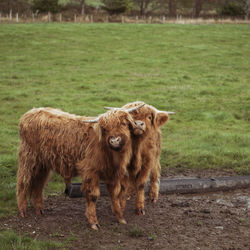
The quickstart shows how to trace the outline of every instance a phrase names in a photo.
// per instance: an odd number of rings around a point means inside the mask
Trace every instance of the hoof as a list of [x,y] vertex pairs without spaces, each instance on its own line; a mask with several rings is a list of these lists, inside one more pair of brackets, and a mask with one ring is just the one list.
[[100,225],[98,224],[92,224],[91,227],[92,229],[98,231],[100,229]]
[[35,213],[37,214],[35,215],[43,215],[44,214],[44,210],[40,209],[36,209]]
[[156,198],[152,198],[151,201],[153,203],[157,203],[158,199]]
[[66,186],[64,193],[65,195],[69,195],[69,190]]
[[145,215],[145,210],[143,209],[137,209],[136,211],[138,216]]
[[20,210],[20,217],[24,218],[27,217],[27,211],[22,210],[21,212]]
[[126,220],[122,218],[123,219],[119,219],[118,222],[121,224],[127,224]]

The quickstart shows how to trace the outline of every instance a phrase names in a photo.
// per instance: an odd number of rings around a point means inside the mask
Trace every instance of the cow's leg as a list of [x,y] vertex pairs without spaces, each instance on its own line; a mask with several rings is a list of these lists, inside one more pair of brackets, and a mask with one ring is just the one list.
[[21,217],[26,217],[27,215],[27,198],[26,200],[27,194],[27,190],[28,186],[27,188],[24,183],[19,180],[18,179],[17,192],[17,202],[19,213]]
[[150,185],[149,196],[152,202],[156,203],[158,199],[159,194],[160,178],[161,166],[159,160],[157,160],[157,162],[153,169],[151,171],[150,181]]
[[111,206],[113,214],[115,215],[119,223],[123,224],[127,224],[124,218],[123,217],[123,212],[121,207],[120,198],[121,188],[122,190],[121,183],[119,182],[114,183],[116,184],[107,184],[107,188],[109,192],[111,201]]
[[127,191],[127,200],[130,200],[133,196],[135,193],[135,178],[131,172],[129,174],[128,186]]
[[36,158],[32,153],[32,152],[29,148],[25,143],[22,143],[19,148],[19,165],[17,173],[17,202],[19,213],[21,217],[26,217],[27,215],[27,197],[30,193],[30,189],[33,175],[34,175],[33,170],[36,165]]
[[65,189],[65,194],[68,194],[71,187],[71,177],[66,177],[68,178],[64,177]]
[[145,215],[145,211],[144,206],[145,197],[144,190],[148,179],[150,174],[150,170],[149,165],[145,166],[142,166],[142,168],[138,175],[136,179],[136,211],[138,215]]
[[125,176],[121,183],[121,190],[119,195],[120,205],[122,212],[123,214],[126,206],[127,194],[129,186],[129,177],[126,176],[126,178]]
[[44,167],[40,165],[35,177],[34,176],[32,180],[31,193],[31,197],[33,204],[35,208],[36,214],[39,215],[43,214],[43,190],[45,185],[46,185],[49,175],[49,173],[50,171]]
[[91,178],[84,180],[83,187],[84,188],[82,188],[85,193],[86,199],[86,212],[85,214],[92,229],[97,230],[100,228],[97,218],[96,213],[96,204],[98,197],[99,199],[100,193],[99,180],[99,176],[95,175],[92,175]]

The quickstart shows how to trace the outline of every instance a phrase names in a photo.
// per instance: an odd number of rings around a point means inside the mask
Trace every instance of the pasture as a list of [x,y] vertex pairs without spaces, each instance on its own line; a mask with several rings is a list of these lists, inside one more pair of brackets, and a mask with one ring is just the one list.
[[[34,107],[49,106],[80,115],[94,116],[104,112],[103,106],[121,106],[128,102],[141,100],[162,110],[175,111],[176,115],[170,117],[170,121],[163,127],[163,146],[161,160],[163,175],[170,171],[178,171],[205,169],[212,171],[230,171],[237,174],[250,174],[250,94],[249,84],[250,74],[250,31],[248,25],[181,25],[169,24],[165,25],[127,24],[72,24],[43,23],[39,24],[0,24],[0,216],[7,216],[16,212],[15,189],[16,182],[18,137],[18,122],[22,114]],[[64,186],[60,177],[54,176],[46,190],[47,194],[62,192]]]

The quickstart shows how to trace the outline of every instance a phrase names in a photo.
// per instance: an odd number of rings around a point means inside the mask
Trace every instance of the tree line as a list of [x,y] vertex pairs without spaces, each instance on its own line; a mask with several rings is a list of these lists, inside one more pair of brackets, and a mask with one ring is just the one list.
[[72,12],[83,15],[88,14],[92,14],[105,13],[111,15],[119,15],[117,14],[148,16],[164,15],[168,17],[174,18],[180,15],[193,18],[204,17],[210,17],[225,16],[247,18],[249,17],[250,7],[250,0],[1,0],[0,5],[0,13],[8,13],[10,12],[23,14],[34,13],[47,13]]

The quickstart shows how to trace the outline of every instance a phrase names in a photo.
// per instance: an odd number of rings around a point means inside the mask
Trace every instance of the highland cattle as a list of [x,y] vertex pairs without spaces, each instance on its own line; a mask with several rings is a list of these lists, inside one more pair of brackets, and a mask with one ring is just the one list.
[[68,187],[71,183],[71,178],[78,175],[77,167],[83,179],[83,185],[86,192],[87,204],[86,214],[92,228],[96,229],[98,224],[92,208],[99,195],[98,191],[99,187],[99,179],[103,179],[107,184],[110,193],[112,204],[112,209],[119,222],[125,223],[122,211],[125,207],[124,197],[126,192],[127,166],[132,157],[131,131],[134,127],[134,121],[128,112],[133,112],[134,108],[128,111],[122,110],[109,111],[101,115],[92,122],[87,121],[86,117],[70,114],[57,109],[47,108],[36,108],[29,111],[22,116],[19,125],[20,142],[19,151],[19,165],[17,175],[17,202],[20,215],[24,218],[27,214],[27,196],[30,196],[37,214],[43,214],[43,189],[48,179],[49,174],[51,170],[61,175]]
[[[159,111],[155,107],[146,104],[139,110],[134,110],[131,114],[135,122],[135,128],[133,132],[134,135],[132,139],[133,154],[129,169],[130,183],[136,193],[136,211],[138,215],[145,215],[145,207],[144,203],[145,197],[144,192],[146,184],[150,177],[150,181],[149,196],[152,202],[156,203],[158,199],[161,167],[160,163],[161,145],[161,132],[160,127],[166,123],[169,118],[169,114],[173,114],[175,112]],[[123,106],[122,109],[129,109],[137,106],[142,104],[142,102],[132,102],[134,103],[129,103]],[[114,108],[115,110],[120,108]],[[131,194],[131,188],[129,192]],[[107,108],[108,109],[113,109],[113,108]]]

